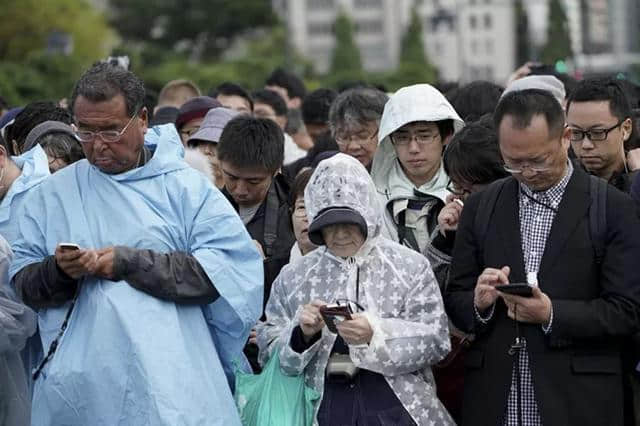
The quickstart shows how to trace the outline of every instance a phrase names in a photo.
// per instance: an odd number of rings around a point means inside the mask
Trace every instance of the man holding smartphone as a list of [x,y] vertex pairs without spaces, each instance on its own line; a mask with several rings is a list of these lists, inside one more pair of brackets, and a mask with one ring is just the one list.
[[[568,160],[569,134],[561,104],[548,92],[536,88],[505,94],[494,115],[504,167],[513,176],[494,183],[486,190],[467,198],[456,237],[450,280],[445,297],[447,311],[453,323],[464,331],[476,333],[476,339],[466,356],[465,390],[462,425],[539,425],[544,424],[623,425],[623,403],[621,354],[625,340],[639,327],[640,303],[640,270],[635,265],[640,248],[640,222],[631,199],[614,188],[606,190],[606,201],[598,213],[606,216],[606,228],[603,233],[604,255],[599,258],[595,249],[599,236],[590,232],[590,209],[596,208],[591,189],[603,186],[580,169],[574,169]],[[531,287],[531,298],[498,291],[495,286],[527,282]]]
[[75,119],[74,131],[88,159],[70,165],[31,191],[20,215],[19,234],[14,246],[15,257],[10,272],[14,287],[27,305],[38,310],[39,333],[45,355],[34,373],[36,379],[31,424],[52,425],[126,424],[131,425],[241,425],[231,391],[233,383],[232,361],[242,361],[242,348],[260,314],[263,289],[262,261],[237,214],[210,181],[183,161],[183,146],[173,125],[148,129],[142,81],[122,68],[100,63],[85,73],[77,83],[71,101]]

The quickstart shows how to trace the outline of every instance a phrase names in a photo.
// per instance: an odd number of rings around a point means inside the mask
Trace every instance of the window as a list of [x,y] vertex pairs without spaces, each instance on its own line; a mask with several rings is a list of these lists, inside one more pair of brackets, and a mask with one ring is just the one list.
[[471,29],[475,29],[477,25],[477,19],[475,15],[471,15],[469,19],[469,24]]
[[488,13],[484,15],[484,27],[487,29],[491,29],[492,25],[492,16]]
[[309,22],[308,25],[308,31],[309,35],[314,36],[319,36],[328,35],[332,34],[332,28],[333,24],[325,22]]
[[485,42],[485,50],[487,55],[493,55],[494,53],[494,43],[492,39],[487,39]]
[[361,20],[356,22],[356,32],[363,34],[378,34],[382,32],[382,25],[383,25],[381,20]]
[[357,8],[378,8],[382,7],[382,0],[355,0],[353,5]]
[[307,5],[308,9],[315,10],[332,9],[335,5],[333,0],[308,0],[308,1]]

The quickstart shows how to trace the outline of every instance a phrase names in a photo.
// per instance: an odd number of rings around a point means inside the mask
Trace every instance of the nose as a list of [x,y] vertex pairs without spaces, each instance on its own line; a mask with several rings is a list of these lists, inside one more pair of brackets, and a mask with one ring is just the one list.
[[414,153],[418,153],[419,151],[419,145],[416,139],[416,137],[412,136],[408,146],[409,150],[409,152]]
[[585,135],[582,140],[581,145],[582,149],[586,149],[588,150],[593,149],[595,148],[595,144],[592,142],[590,138]]
[[522,176],[526,178],[531,178],[535,176],[538,173],[534,171],[529,167],[527,167],[522,170]]
[[360,143],[354,139],[350,139],[348,143],[346,148],[347,152],[353,152],[358,151],[361,147]]

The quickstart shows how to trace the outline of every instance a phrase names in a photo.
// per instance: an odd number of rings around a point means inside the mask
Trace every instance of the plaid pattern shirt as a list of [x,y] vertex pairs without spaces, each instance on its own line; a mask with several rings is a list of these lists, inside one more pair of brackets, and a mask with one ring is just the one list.
[[[537,284],[537,274],[545,248],[547,239],[551,229],[557,210],[573,171],[572,163],[568,162],[567,172],[559,183],[545,191],[533,192],[526,185],[520,184],[519,199],[519,211],[520,229],[525,268],[529,284]],[[529,363],[528,353],[525,347],[519,351],[518,359],[520,375],[522,426],[541,426],[542,422],[537,405]],[[504,424],[506,426],[518,426],[518,421],[516,368],[512,372],[511,388],[509,393]]]

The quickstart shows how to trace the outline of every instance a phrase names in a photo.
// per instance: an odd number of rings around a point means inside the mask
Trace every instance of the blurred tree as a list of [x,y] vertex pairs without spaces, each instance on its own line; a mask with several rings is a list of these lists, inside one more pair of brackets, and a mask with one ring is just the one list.
[[425,52],[423,41],[423,27],[415,4],[411,11],[411,15],[410,22],[403,37],[401,45],[401,50],[398,67],[395,71],[386,76],[387,85],[396,88],[398,84],[405,85],[416,83],[434,82],[437,77],[437,70],[429,61]]
[[337,17],[334,26],[335,44],[333,50],[329,74],[333,79],[359,79],[362,72],[362,64],[359,49],[355,42],[353,26],[348,16],[342,11]]
[[86,65],[107,54],[116,41],[115,33],[109,28],[102,14],[92,8],[86,0],[4,0],[2,8],[3,23],[0,27],[0,61],[22,61],[32,52],[45,50],[53,35],[70,36],[70,49],[67,53],[71,55]]
[[528,15],[523,5],[523,0],[515,0],[514,12],[515,16],[516,44],[516,64],[519,66],[531,60],[529,29]]
[[549,15],[547,31],[547,41],[543,48],[541,58],[544,63],[554,65],[559,60],[563,60],[572,57],[571,43],[567,17],[563,6],[559,0],[550,0],[549,5]]
[[168,51],[178,50],[188,52],[194,62],[204,59],[216,58],[233,40],[238,35],[259,27],[274,25],[278,21],[269,2],[264,0],[159,0],[152,2],[145,0],[109,0],[110,22],[125,39],[135,42],[153,44]]

